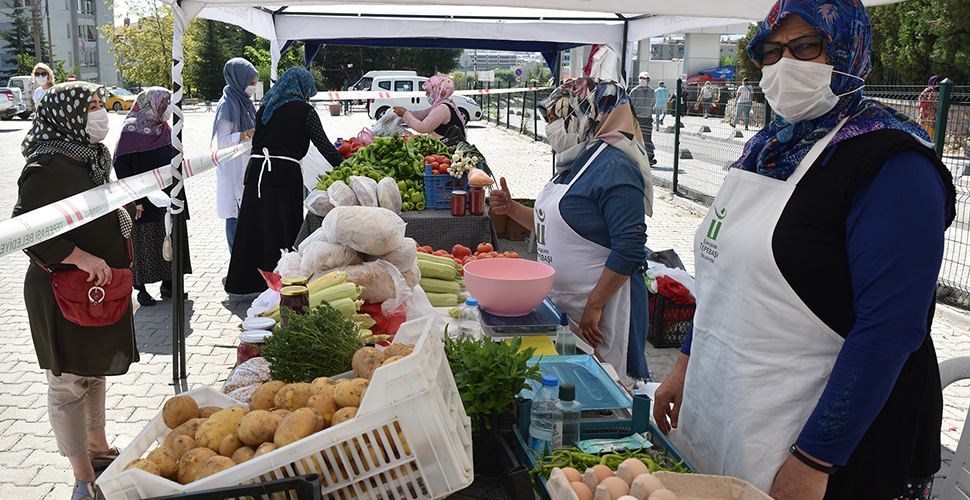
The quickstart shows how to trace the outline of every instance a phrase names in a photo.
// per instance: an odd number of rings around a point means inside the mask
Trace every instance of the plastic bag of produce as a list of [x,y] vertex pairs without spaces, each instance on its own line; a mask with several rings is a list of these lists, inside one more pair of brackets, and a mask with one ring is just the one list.
[[363,176],[351,176],[349,185],[355,194],[360,205],[370,207],[378,207],[378,183],[373,179]]
[[418,284],[421,278],[421,274],[420,269],[416,263],[413,267],[407,270],[402,272],[403,275],[408,285],[413,288],[414,286]]
[[270,373],[269,362],[261,357],[254,357],[238,365],[232,370],[227,378],[222,390],[223,394],[229,394],[240,388],[253,385],[257,386],[270,379]]
[[331,204],[336,207],[343,206],[356,206],[360,204],[354,191],[345,183],[341,179],[333,182],[327,190]]
[[283,252],[274,271],[277,274],[281,276],[294,275],[299,275],[301,271],[301,256],[299,252]]
[[301,276],[321,276],[332,269],[337,267],[358,264],[363,262],[358,252],[348,247],[334,243],[315,241],[302,249]]
[[407,127],[403,125],[402,119],[392,112],[385,112],[371,128],[371,130],[375,137],[388,137],[393,136],[396,132],[400,135],[408,135],[410,132]]
[[321,226],[305,238],[298,246],[298,252],[302,255],[306,247],[310,244],[314,242],[321,241],[325,242],[328,241],[327,237],[325,232]]
[[402,246],[404,242],[406,223],[396,214],[389,210],[377,207],[347,206],[338,206],[325,217],[321,227],[324,231],[328,241],[344,245],[369,255],[383,255]]
[[399,214],[401,211],[403,201],[396,181],[390,177],[385,177],[378,182],[377,189],[379,207],[387,209]]
[[304,202],[304,203],[310,213],[322,217],[326,216],[334,207],[330,200],[329,192],[326,190],[321,190],[313,189],[308,195]]
[[395,266],[403,273],[407,271],[413,267],[417,266],[417,248],[415,240],[406,237],[403,244],[399,247],[386,254],[379,256],[375,256],[367,255],[364,260],[366,261],[383,260],[388,262]]
[[362,264],[343,267],[336,269],[348,273],[347,280],[359,285],[362,289],[362,293],[359,298],[374,303],[381,303],[382,313],[387,316],[392,314],[412,296],[412,289],[408,286],[404,277],[398,269],[386,261],[378,260],[371,262],[366,262]]

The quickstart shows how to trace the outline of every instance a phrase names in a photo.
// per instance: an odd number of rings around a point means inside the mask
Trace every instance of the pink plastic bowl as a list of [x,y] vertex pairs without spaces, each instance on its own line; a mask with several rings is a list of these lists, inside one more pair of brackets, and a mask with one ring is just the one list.
[[523,316],[529,313],[547,297],[552,288],[555,269],[545,264],[528,260],[498,258],[472,261],[464,265],[464,280],[471,297],[476,298],[482,308],[494,315],[509,317]]

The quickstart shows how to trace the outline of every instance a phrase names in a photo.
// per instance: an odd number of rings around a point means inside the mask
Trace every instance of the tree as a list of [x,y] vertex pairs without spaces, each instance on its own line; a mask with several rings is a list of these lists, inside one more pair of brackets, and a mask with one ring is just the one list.
[[719,66],[737,66],[738,62],[738,58],[734,56],[726,55],[721,55],[719,58]]
[[393,69],[398,70],[412,70],[423,76],[431,76],[435,74],[447,74],[456,68],[462,49],[414,49],[334,45],[324,45],[314,58],[314,63],[319,65],[322,76],[322,88],[327,89],[339,89],[354,83],[368,71]]
[[543,85],[547,83],[552,77],[552,72],[544,64],[537,62],[531,66],[525,75],[524,81],[532,86]]
[[216,100],[221,96],[225,81],[222,69],[229,59],[242,55],[244,50],[242,43],[241,29],[232,25],[212,20],[197,18],[190,22],[185,38],[185,67],[183,72],[187,90],[191,90],[194,97]]
[[127,26],[115,27],[112,23],[99,27],[103,38],[109,42],[109,51],[113,54],[116,64],[127,80],[142,86],[158,85],[168,87],[171,81],[172,59],[173,19],[170,7],[159,0],[130,0],[128,4],[129,12],[139,20]]
[[[6,53],[14,55],[4,58],[4,62],[17,64],[17,68],[13,74],[8,73],[1,76],[6,77],[31,74],[36,59],[35,54],[34,23],[32,17],[23,6],[23,2],[16,2],[4,1],[4,6],[10,11],[6,16],[11,26],[10,29],[0,31],[0,41],[5,42]],[[51,61],[48,41],[41,28],[38,33],[42,60],[46,62]]]
[[959,82],[966,82],[970,76],[970,6],[961,0],[911,0],[899,3],[868,8],[873,34],[872,61],[874,70],[869,83],[886,83],[902,81],[921,83],[934,74],[942,75]]
[[748,55],[747,48],[750,41],[756,34],[760,26],[760,23],[752,23],[746,35],[737,41],[738,53],[737,66],[737,78],[746,78],[752,82],[759,82],[762,77],[762,71]]

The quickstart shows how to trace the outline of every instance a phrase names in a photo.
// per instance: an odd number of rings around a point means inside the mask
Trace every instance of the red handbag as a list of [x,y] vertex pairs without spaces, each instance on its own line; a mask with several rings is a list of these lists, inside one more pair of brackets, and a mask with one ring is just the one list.
[[133,287],[133,279],[132,270],[128,268],[110,268],[112,272],[112,280],[110,285],[100,286],[94,285],[95,281],[88,282],[89,273],[81,270],[50,272],[53,291],[57,302],[65,319],[81,326],[92,327],[104,326],[116,323],[129,309]]

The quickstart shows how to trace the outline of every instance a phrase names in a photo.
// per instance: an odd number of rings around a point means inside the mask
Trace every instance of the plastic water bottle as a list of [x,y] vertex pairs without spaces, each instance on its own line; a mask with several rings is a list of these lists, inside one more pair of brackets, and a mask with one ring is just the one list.
[[481,315],[478,306],[477,300],[473,298],[468,298],[460,310],[459,315],[459,336],[464,335],[468,335],[471,339],[480,340],[483,336],[481,322]]
[[562,447],[563,413],[563,407],[559,400],[558,393],[558,379],[553,376],[543,376],[542,385],[534,396],[531,411],[531,423],[529,433],[529,446],[535,453],[545,456],[554,449]]
[[576,444],[580,439],[580,425],[582,405],[575,399],[575,386],[573,383],[565,382],[560,387],[559,394],[563,410],[563,420],[562,443],[564,447],[576,446]]
[[555,347],[558,355],[576,355],[576,344],[575,337],[569,327],[569,321],[566,312],[561,312],[560,319],[560,324],[557,329]]

